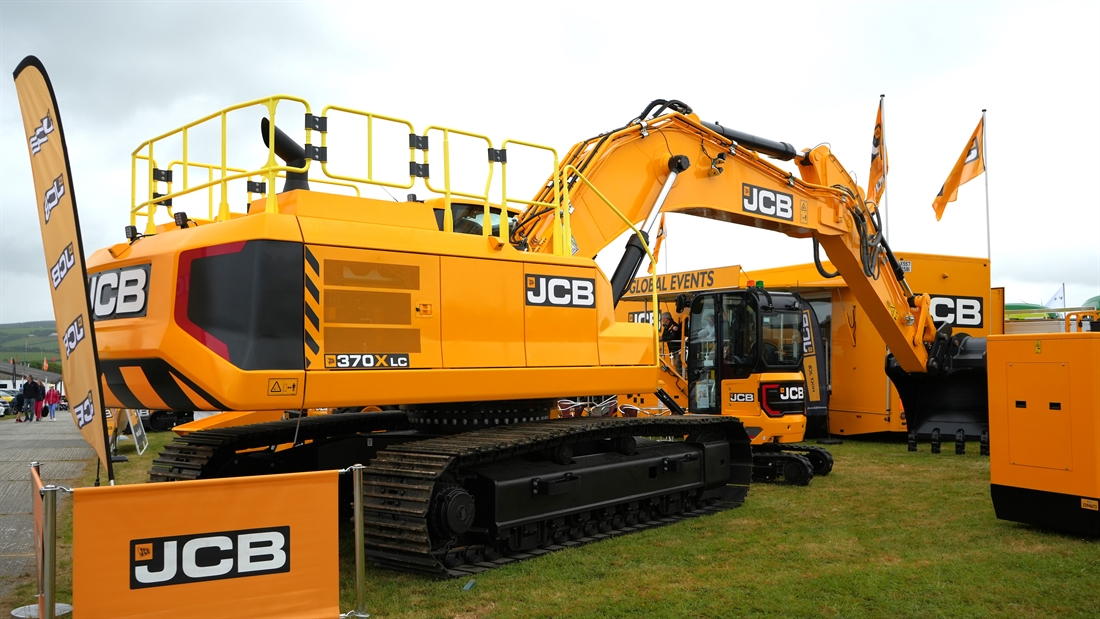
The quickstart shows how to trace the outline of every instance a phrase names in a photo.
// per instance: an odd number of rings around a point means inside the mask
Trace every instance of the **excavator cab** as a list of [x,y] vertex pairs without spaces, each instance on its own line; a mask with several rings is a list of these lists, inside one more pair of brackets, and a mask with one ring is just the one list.
[[[742,419],[753,442],[796,442],[801,440],[805,430],[806,389],[802,369],[804,347],[803,312],[804,303],[798,294],[770,292],[761,287],[699,294],[692,299],[687,340],[688,409],[693,413],[733,415]],[[753,423],[754,418],[768,423]]]

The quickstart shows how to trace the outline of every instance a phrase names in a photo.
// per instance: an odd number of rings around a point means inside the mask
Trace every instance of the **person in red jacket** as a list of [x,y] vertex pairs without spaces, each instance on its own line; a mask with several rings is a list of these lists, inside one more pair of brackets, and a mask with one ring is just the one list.
[[46,389],[42,381],[35,380],[36,390],[34,410],[35,417],[35,421],[41,421],[43,405],[46,394]]
[[50,386],[46,394],[44,403],[48,408],[49,421],[55,421],[55,416],[60,400],[60,396],[55,386]]

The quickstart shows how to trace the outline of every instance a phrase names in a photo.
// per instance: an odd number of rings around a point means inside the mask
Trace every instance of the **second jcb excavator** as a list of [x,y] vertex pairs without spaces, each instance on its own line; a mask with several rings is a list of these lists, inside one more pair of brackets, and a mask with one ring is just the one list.
[[[107,406],[161,410],[257,410],[386,405],[384,412],[332,415],[194,432],[165,447],[150,475],[156,481],[327,469],[366,461],[367,553],[381,566],[449,577],[742,502],[747,492],[753,462],[744,425],[734,417],[713,415],[547,420],[554,401],[563,394],[601,396],[656,391],[660,377],[653,326],[615,322],[613,310],[649,249],[645,232],[662,209],[769,229],[820,242],[883,335],[900,369],[918,375],[950,367],[947,337],[932,326],[927,297],[912,295],[878,228],[876,211],[824,145],[805,151],[701,121],[685,104],[657,100],[624,127],[576,144],[560,162],[554,150],[513,139],[496,145],[487,137],[438,126],[417,132],[407,120],[331,105],[316,114],[303,99],[279,95],[231,107],[142,143],[133,155],[134,174],[127,241],[95,252],[87,264]],[[259,111],[267,159],[251,166],[228,161],[226,118]],[[553,160],[545,186],[532,200],[513,197],[507,183],[509,153],[529,148]],[[370,128],[386,123],[407,129],[408,176],[379,179]],[[486,191],[457,190],[449,144],[459,138],[485,141]],[[347,119],[362,121],[368,130],[366,166],[357,171],[327,141]],[[438,197],[396,202],[318,191],[331,185],[411,188],[419,183]],[[199,162],[190,138],[202,124],[221,121],[220,160]],[[637,230],[610,281],[592,259],[627,228]],[[275,126],[291,127],[290,105],[304,107],[304,141],[299,145]],[[760,154],[797,161],[800,179],[763,160]],[[183,210],[185,202],[210,196],[206,218]],[[489,198],[493,171],[501,171],[500,200]],[[244,211],[229,208],[232,184],[247,204]],[[500,213],[514,204],[527,207],[515,222]],[[685,441],[652,441],[653,436],[686,436]],[[442,140],[442,161],[428,162]]]

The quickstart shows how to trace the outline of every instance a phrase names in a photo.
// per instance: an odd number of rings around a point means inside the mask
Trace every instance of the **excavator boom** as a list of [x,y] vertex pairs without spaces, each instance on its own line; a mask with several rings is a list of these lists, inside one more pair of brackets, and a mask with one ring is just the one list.
[[[928,354],[925,345],[936,336],[927,295],[913,295],[879,228],[876,204],[864,201],[862,192],[825,144],[798,153],[787,143],[772,141],[701,121],[686,106],[654,119],[635,121],[614,132],[576,145],[567,156],[559,178],[569,186],[569,227],[577,256],[593,257],[627,229],[626,224],[609,212],[588,184],[575,182],[581,174],[630,220],[648,229],[658,212],[674,212],[780,232],[795,238],[815,238],[848,284],[903,370],[912,373],[927,372]],[[555,245],[554,235],[561,233],[547,209],[530,208],[512,236],[536,251],[547,251]],[[762,159],[759,153],[746,147],[797,163],[801,179]],[[537,199],[547,200],[553,187],[552,180]],[[636,264],[626,269],[632,279]]]

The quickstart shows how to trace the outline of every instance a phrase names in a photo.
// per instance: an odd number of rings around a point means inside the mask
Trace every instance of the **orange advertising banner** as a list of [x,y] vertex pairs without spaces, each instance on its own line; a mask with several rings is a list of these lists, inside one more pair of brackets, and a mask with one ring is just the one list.
[[16,68],[14,76],[26,137],[36,195],[34,201],[37,209],[51,290],[59,347],[65,357],[62,367],[63,379],[73,418],[83,437],[94,449],[112,482],[114,478],[107,446],[107,437],[100,383],[96,342],[92,322],[86,270],[74,190],[62,124],[52,86],[41,61],[29,55]]
[[332,618],[339,616],[338,505],[338,470],[306,473],[75,489],[73,503],[73,605],[75,618],[263,617]]

